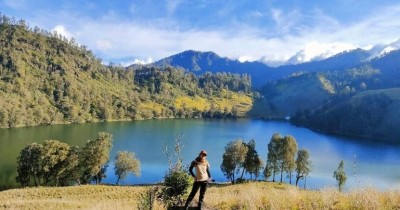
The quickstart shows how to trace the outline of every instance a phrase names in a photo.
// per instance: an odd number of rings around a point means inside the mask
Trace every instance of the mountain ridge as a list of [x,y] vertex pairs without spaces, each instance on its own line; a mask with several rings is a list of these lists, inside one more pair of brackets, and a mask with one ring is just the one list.
[[[241,74],[247,74],[251,76],[253,87],[260,88],[268,82],[290,76],[290,75],[299,71],[313,72],[314,71],[320,72],[327,71],[341,71],[368,63],[371,55],[368,51],[360,49],[353,50],[347,51],[322,60],[306,62],[307,63],[285,65],[277,67],[271,67],[259,61],[251,61],[241,62],[220,56],[214,52],[210,51],[204,52],[203,51],[187,50],[159,60],[144,66],[156,66],[160,67],[171,66],[178,67],[197,74],[203,73],[207,71],[214,72],[229,72]],[[128,67],[137,68],[144,65],[136,65],[134,64]]]

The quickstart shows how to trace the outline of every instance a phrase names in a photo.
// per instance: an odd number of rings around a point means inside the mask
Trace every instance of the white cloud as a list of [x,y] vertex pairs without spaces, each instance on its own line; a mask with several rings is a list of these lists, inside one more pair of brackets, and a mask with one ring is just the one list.
[[71,38],[72,36],[72,34],[68,31],[67,30],[65,27],[66,26],[60,25],[55,26],[52,30],[54,32],[56,32],[61,35],[67,38]]
[[96,48],[101,51],[107,51],[112,49],[113,47],[113,46],[111,42],[112,41],[106,40],[97,40],[96,43]]
[[[157,60],[185,50],[191,49],[203,51],[213,51],[222,56],[237,59],[242,62],[247,61],[261,60],[272,65],[278,65],[284,63],[290,58],[295,59],[300,63],[318,58],[324,58],[346,50],[366,46],[370,44],[387,43],[400,36],[400,4],[378,10],[372,13],[362,21],[343,24],[319,10],[310,11],[306,16],[297,10],[285,13],[277,9],[272,9],[272,17],[276,24],[276,32],[270,28],[258,28],[237,24],[238,27],[232,28],[204,29],[181,29],[173,23],[168,25],[168,20],[158,20],[153,22],[141,23],[130,20],[120,20],[116,14],[112,18],[90,19],[83,17],[65,15],[63,25],[58,25],[53,29],[65,36],[75,35],[78,42],[86,45],[100,57],[106,60],[114,58],[125,58],[132,55],[137,58],[147,58],[150,57]],[[174,12],[181,1],[170,1],[169,12]],[[58,14],[56,21],[60,22],[60,15]],[[308,20],[311,23],[305,24]],[[146,59],[141,60],[146,63]]]
[[[154,62],[152,58],[150,57],[149,56],[146,60],[136,59],[132,60],[134,61],[130,63],[130,65],[133,64],[139,64],[143,65],[152,63],[153,62]],[[129,66],[125,64],[124,66]]]
[[394,50],[395,50],[397,49],[392,46],[387,46],[389,47],[385,47],[380,54],[381,55],[387,54],[388,53]]
[[306,62],[311,61],[315,59],[324,59],[330,57],[339,53],[345,51],[351,50],[357,48],[357,47],[352,44],[346,43],[332,42],[334,43],[320,43],[316,41],[313,41],[306,44],[304,49],[300,51],[294,56],[290,58],[288,62],[294,64]]
[[238,57],[237,60],[242,63],[249,61],[249,62],[258,60],[260,58],[254,58],[253,56],[249,55],[242,55]]

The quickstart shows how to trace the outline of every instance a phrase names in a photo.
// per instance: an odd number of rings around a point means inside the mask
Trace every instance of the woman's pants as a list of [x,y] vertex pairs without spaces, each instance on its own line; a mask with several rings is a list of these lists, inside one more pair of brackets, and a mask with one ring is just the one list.
[[192,188],[191,193],[190,193],[186,202],[185,207],[188,207],[189,204],[192,200],[199,189],[200,187],[199,204],[198,203],[199,208],[201,208],[203,201],[204,197],[208,184],[208,182],[206,181],[195,181]]

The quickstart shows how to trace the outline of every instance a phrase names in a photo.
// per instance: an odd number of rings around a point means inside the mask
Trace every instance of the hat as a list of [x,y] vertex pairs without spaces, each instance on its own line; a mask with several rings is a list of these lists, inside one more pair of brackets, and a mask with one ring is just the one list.
[[204,150],[202,150],[199,155],[199,156],[202,155],[207,156],[207,152]]

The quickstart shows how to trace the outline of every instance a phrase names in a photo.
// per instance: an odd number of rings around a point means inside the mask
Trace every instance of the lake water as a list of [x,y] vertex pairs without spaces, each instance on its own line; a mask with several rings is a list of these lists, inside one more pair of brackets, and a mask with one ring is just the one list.
[[[168,162],[162,146],[167,144],[172,150],[176,137],[182,137],[184,146],[182,154],[186,164],[190,163],[198,154],[202,150],[207,150],[213,178],[218,182],[227,182],[220,169],[224,148],[228,142],[241,138],[247,142],[253,138],[256,142],[256,149],[261,158],[266,162],[267,154],[267,146],[272,135],[277,132],[284,136],[291,135],[295,137],[299,148],[309,149],[312,163],[312,171],[307,180],[307,188],[314,189],[337,186],[332,174],[337,168],[340,160],[344,160],[347,179],[345,189],[351,189],[357,187],[370,186],[380,189],[400,189],[400,146],[373,142],[357,139],[351,139],[321,134],[305,128],[297,127],[285,122],[267,121],[247,119],[229,120],[179,119],[167,119],[165,120],[155,120],[80,124],[43,126],[22,128],[0,129],[0,189],[15,186],[16,166],[16,159],[21,149],[29,143],[36,142],[42,142],[48,139],[54,139],[66,142],[72,145],[83,146],[88,139],[95,139],[98,132],[104,131],[113,134],[114,139],[109,166],[107,170],[107,177],[103,182],[108,183],[115,183],[113,160],[117,152],[125,150],[134,152],[141,163],[141,177],[130,175],[119,184],[144,184],[161,182],[168,167]],[[303,187],[304,182],[300,181],[299,185]]]

